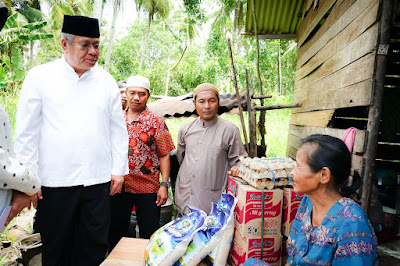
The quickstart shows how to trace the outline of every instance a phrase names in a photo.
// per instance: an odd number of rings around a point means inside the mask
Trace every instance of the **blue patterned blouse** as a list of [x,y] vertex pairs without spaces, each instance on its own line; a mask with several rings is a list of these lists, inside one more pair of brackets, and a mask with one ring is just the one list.
[[363,209],[351,199],[343,198],[334,204],[327,214],[320,226],[313,227],[311,221],[311,214],[313,205],[309,197],[305,195],[298,210],[287,242],[288,258],[287,263],[294,265],[377,265],[377,239],[369,221]]

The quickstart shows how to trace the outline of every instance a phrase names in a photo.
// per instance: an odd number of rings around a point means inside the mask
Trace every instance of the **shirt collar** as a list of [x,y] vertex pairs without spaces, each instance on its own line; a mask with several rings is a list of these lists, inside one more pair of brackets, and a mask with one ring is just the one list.
[[216,115],[213,119],[205,121],[201,120],[200,116],[199,118],[198,116],[198,121],[201,127],[202,127],[206,128],[215,124],[218,120],[218,116]]
[[[78,78],[78,75],[71,65],[67,62],[64,55],[62,55],[61,60],[60,60],[62,65],[63,65],[64,68],[68,69],[68,71],[73,72]],[[82,78],[88,75],[92,72],[93,67],[88,70],[84,72],[80,78]]]
[[[149,110],[147,106],[145,108],[132,122],[142,122],[142,123],[146,121],[146,117],[148,116],[149,112]],[[129,109],[129,106],[125,109],[124,113],[125,119],[127,123],[127,113]]]

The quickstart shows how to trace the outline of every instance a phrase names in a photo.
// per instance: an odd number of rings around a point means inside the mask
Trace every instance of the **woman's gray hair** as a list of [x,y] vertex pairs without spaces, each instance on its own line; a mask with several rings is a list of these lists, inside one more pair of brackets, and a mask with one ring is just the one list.
[[61,39],[66,39],[68,43],[72,43],[74,38],[75,38],[76,35],[68,33],[62,32],[61,33]]

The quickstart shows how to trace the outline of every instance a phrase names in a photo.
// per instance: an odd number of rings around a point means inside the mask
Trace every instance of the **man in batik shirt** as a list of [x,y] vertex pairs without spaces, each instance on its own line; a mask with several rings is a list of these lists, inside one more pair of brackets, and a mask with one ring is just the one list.
[[[128,106],[124,113],[125,119],[127,126],[129,138],[129,153],[128,157],[129,165],[129,174],[125,176],[122,191],[111,197],[111,207],[110,252],[122,237],[127,233],[129,226],[132,207],[135,205],[139,228],[139,233],[141,238],[149,238],[159,227],[160,213],[161,205],[165,203],[168,197],[168,193],[170,168],[170,159],[169,152],[175,149],[172,139],[164,120],[158,115],[152,112],[147,108],[146,104],[150,94],[150,83],[147,78],[140,76],[134,76],[127,79],[126,90]],[[162,176],[162,181],[160,184],[159,177],[160,172]]]

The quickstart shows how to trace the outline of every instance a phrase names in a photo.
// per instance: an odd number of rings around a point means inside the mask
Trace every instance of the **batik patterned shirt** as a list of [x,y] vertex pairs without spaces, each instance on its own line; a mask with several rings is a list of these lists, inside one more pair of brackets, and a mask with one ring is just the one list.
[[343,198],[334,204],[325,217],[320,226],[312,227],[311,216],[313,205],[309,197],[305,195],[298,210],[287,242],[288,256],[287,262],[293,265],[377,265],[377,239],[369,221],[363,209],[351,199]]
[[159,157],[164,157],[175,148],[172,138],[164,120],[158,115],[152,112],[146,107],[135,120],[130,123],[127,120],[127,113],[129,109],[125,110],[124,114],[129,136],[129,152],[128,156],[129,168],[129,174],[124,177],[124,191],[131,193],[157,193],[160,186],[159,180],[160,168]]

